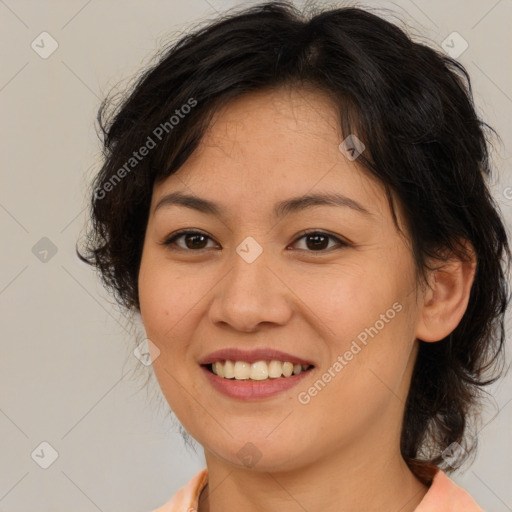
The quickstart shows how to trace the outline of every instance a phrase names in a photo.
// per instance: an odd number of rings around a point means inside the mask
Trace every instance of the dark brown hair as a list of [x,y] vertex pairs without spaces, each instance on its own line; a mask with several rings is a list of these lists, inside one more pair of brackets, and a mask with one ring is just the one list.
[[[139,308],[137,282],[144,237],[154,183],[174,173],[195,150],[215,111],[235,97],[264,88],[311,86],[331,97],[339,112],[339,121],[343,135],[356,134],[367,147],[357,161],[384,184],[392,211],[395,216],[392,196],[397,198],[404,213],[417,269],[425,278],[428,259],[450,251],[464,258],[463,240],[469,241],[477,256],[477,269],[467,309],[459,325],[448,337],[436,343],[421,342],[404,414],[400,452],[417,476],[426,481],[425,470],[432,464],[451,472],[452,467],[445,464],[441,453],[454,442],[466,446],[468,422],[483,386],[496,380],[504,346],[504,314],[510,298],[506,276],[511,261],[506,231],[485,180],[491,176],[486,133],[491,129],[476,115],[468,73],[460,63],[423,44],[416,43],[397,26],[363,9],[348,7],[320,11],[308,18],[289,3],[274,1],[224,16],[184,36],[163,51],[157,63],[145,71],[124,100],[108,114],[109,100],[103,102],[97,117],[103,135],[104,163],[93,184],[91,220],[84,255],[77,249],[80,258],[98,269],[105,285],[112,291],[120,304],[128,309]],[[139,148],[152,146],[142,157]]]

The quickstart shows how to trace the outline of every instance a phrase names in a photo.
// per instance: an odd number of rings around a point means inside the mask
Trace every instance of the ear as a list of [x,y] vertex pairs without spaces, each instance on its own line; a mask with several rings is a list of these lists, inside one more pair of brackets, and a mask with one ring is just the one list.
[[456,328],[463,316],[467,307],[476,269],[476,259],[474,249],[468,241],[463,241],[462,245],[467,251],[469,258],[464,259],[451,253],[445,254],[445,258],[432,261],[434,270],[430,271],[428,278],[430,286],[425,287],[416,332],[416,338],[426,342],[433,342],[441,340],[447,336]]

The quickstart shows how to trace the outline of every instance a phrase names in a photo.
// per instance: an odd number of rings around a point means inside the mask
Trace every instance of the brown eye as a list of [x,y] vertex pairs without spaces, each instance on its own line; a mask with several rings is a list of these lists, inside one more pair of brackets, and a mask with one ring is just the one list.
[[[213,239],[204,233],[198,231],[184,230],[173,234],[162,243],[167,246],[174,246],[179,249],[193,251],[200,251],[206,249],[208,241]],[[345,247],[350,245],[337,237],[328,233],[320,231],[310,231],[303,234],[295,240],[294,245],[300,240],[305,239],[305,247],[299,248],[308,252],[322,252],[333,247],[328,245],[330,241],[334,241],[338,246]],[[178,239],[183,241],[177,244]]]
[[321,234],[306,235],[306,244],[308,248],[313,250],[320,249],[326,249],[329,243],[329,237]]
[[183,236],[185,241],[185,245],[190,249],[202,249],[206,246],[205,241],[207,237],[201,234],[189,234],[187,235],[181,235]]
[[[206,248],[207,241],[212,239],[207,235],[201,232],[195,231],[181,231],[174,234],[163,242],[163,244],[168,246],[175,245],[180,249],[187,250],[201,250]],[[183,238],[184,244],[177,244],[176,241]]]
[[305,248],[298,248],[301,250],[305,250],[311,252],[320,252],[333,247],[329,247],[329,241],[333,240],[340,246],[348,246],[348,244],[337,237],[328,233],[320,231],[311,231],[304,234],[293,243],[296,244],[300,240],[305,239]]

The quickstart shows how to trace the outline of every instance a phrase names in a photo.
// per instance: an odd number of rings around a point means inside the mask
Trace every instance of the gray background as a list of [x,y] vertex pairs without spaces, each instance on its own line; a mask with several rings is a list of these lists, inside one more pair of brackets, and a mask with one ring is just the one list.
[[[2,64],[0,73],[1,153],[0,221],[2,228],[0,307],[2,327],[0,367],[0,511],[20,512],[35,509],[41,512],[72,510],[76,512],[108,511],[147,512],[165,502],[204,465],[203,453],[186,449],[151,373],[133,354],[140,328],[134,331],[89,268],[75,257],[74,247],[86,220],[87,185],[100,164],[99,143],[94,132],[95,117],[100,101],[119,80],[126,83],[151,61],[157,48],[220,12],[243,3],[216,0],[160,1],[46,1],[0,0],[1,48]],[[359,2],[360,6],[389,7],[424,41],[438,46],[455,30],[468,42],[468,49],[458,57],[472,76],[476,104],[482,116],[503,138],[492,153],[498,173],[490,186],[510,225],[512,210],[511,140],[512,112],[512,76],[510,68],[512,0],[452,1],[402,0],[398,2]],[[489,512],[512,511],[512,435],[512,380],[510,375],[492,388],[492,400],[484,413],[478,455],[473,465],[453,477]],[[30,45],[45,30],[59,43],[56,51],[44,60]],[[42,469],[31,455],[46,440],[59,455],[49,469]],[[151,378],[149,390],[141,389],[148,374]]]

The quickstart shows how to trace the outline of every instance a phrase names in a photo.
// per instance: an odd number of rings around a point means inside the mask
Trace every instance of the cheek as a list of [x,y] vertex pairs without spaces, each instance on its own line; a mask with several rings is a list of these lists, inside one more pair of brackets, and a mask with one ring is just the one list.
[[192,276],[187,276],[168,262],[156,260],[149,257],[142,260],[138,283],[139,291],[141,317],[149,338],[151,333],[159,343],[165,342],[163,338],[172,337],[180,320],[190,312],[197,301],[197,295],[202,291],[197,289],[199,284]]
[[412,269],[410,262],[403,258],[394,260],[392,265],[385,258],[364,262],[362,258],[358,264],[339,266],[330,273],[316,279],[314,288],[310,283],[303,282],[308,304],[317,316],[316,324],[323,330],[329,354],[328,366],[333,365],[341,355],[343,368],[335,373],[343,377],[343,388],[363,395],[377,383],[379,376],[393,388],[398,384],[408,361],[413,344],[414,295],[410,290],[410,273]]
[[359,262],[345,262],[334,265],[328,270],[320,268],[317,272],[304,273],[293,280],[297,294],[303,301],[305,306],[304,310],[310,309],[316,315],[316,323],[325,328],[326,336],[331,339],[339,340],[341,346],[346,341],[373,324],[400,299],[400,283],[396,275],[391,273],[389,269],[369,259],[358,258]]
[[194,280],[190,278],[181,279],[179,271],[162,261],[152,261],[148,258],[141,263],[141,270],[139,280],[139,292],[141,317],[147,337],[158,347],[159,353],[157,358],[153,362],[152,367],[162,392],[170,407],[180,419],[188,420],[191,405],[187,400],[187,395],[183,393],[183,388],[189,389],[193,393],[194,382],[190,380],[187,374],[188,370],[186,363],[187,357],[187,342],[192,323],[199,321],[194,317],[193,307],[197,302],[196,294],[200,292],[194,289],[193,284]]

